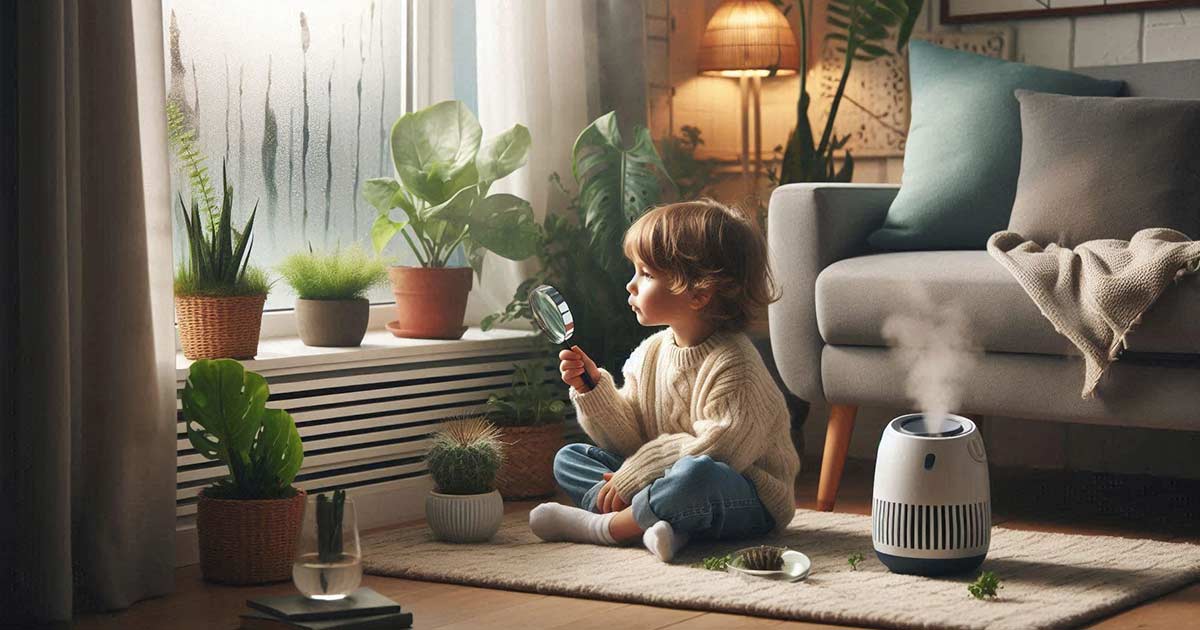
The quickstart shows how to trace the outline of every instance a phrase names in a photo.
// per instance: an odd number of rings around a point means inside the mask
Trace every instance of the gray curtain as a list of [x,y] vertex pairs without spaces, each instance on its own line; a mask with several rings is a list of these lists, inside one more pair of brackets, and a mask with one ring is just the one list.
[[16,127],[16,142],[5,144],[17,168],[5,195],[15,202],[15,219],[4,222],[3,244],[16,264],[0,270],[5,288],[3,410],[4,525],[0,551],[5,572],[3,621],[26,623],[67,620],[80,611],[117,609],[173,589],[175,536],[174,499],[175,469],[174,340],[171,300],[171,242],[165,128],[161,6],[153,0],[40,0],[14,3],[15,36],[0,42],[6,52],[15,52],[15,83],[3,92],[15,115],[3,117],[5,137]]

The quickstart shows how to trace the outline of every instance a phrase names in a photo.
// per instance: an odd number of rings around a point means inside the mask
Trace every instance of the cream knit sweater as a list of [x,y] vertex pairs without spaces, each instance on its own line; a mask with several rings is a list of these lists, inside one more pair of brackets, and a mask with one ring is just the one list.
[[670,328],[649,337],[638,346],[624,366],[625,386],[618,391],[611,375],[603,369],[594,389],[583,395],[571,389],[580,425],[599,447],[627,457],[610,482],[628,503],[637,492],[663,475],[681,457],[708,455],[748,477],[755,485],[760,499],[775,519],[776,531],[785,528],[794,515],[794,480],[800,464],[790,439],[789,415],[784,400],[749,338],[739,333],[715,333],[699,345],[677,348]]

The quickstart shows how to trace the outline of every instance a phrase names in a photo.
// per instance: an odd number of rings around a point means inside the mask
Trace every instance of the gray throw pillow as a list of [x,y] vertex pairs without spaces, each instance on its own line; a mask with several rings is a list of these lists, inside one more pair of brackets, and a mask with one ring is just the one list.
[[1128,240],[1139,230],[1151,227],[1173,228],[1195,238],[1200,237],[1200,100],[1144,98],[1076,97],[1016,90],[1020,108],[1022,139],[1021,159],[1016,195],[1008,229],[1043,245],[1052,242],[1069,248],[1089,240],[1111,238]]

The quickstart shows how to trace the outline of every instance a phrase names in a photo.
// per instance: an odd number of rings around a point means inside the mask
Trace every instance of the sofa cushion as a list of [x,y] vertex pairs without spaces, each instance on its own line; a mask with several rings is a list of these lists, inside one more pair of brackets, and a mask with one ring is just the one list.
[[[843,260],[826,267],[816,280],[816,310],[819,332],[828,345],[885,346],[882,325],[889,316],[914,313],[914,296],[925,294],[935,303],[958,304],[972,324],[973,342],[987,351],[1059,355],[1079,354],[1066,338],[1058,334],[1013,277],[985,251],[934,251],[875,254]],[[1129,352],[1174,355],[1200,354],[1200,287],[1200,277],[1187,275],[1166,292],[1143,318],[1141,325],[1127,338]]]
[[944,49],[928,42],[911,41],[909,56],[912,95],[911,120],[905,150],[901,189],[889,209],[885,224],[868,238],[877,249],[901,250],[984,249],[989,235],[1007,226],[1016,189],[1021,153],[1020,110],[1013,90],[1022,89],[1082,96],[1115,96],[1124,85],[1119,81],[1106,81],[1068,72],[1000,60],[970,53]]
[[1143,98],[1074,97],[1017,90],[1022,126],[1022,147],[1017,191],[1008,229],[1041,244],[1055,243],[1068,248],[1093,239],[1130,239],[1138,230],[1166,226],[1194,237],[1200,237],[1200,100]]

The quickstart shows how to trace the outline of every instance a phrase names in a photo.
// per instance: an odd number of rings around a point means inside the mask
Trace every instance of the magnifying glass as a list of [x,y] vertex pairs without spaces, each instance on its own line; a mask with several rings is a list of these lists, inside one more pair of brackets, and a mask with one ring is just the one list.
[[[539,285],[529,292],[528,301],[533,319],[545,335],[553,342],[568,348],[571,347],[566,342],[573,336],[575,325],[570,309],[562,295],[553,287],[549,285]],[[583,381],[588,388],[594,388],[595,384],[585,368],[581,376]]]

